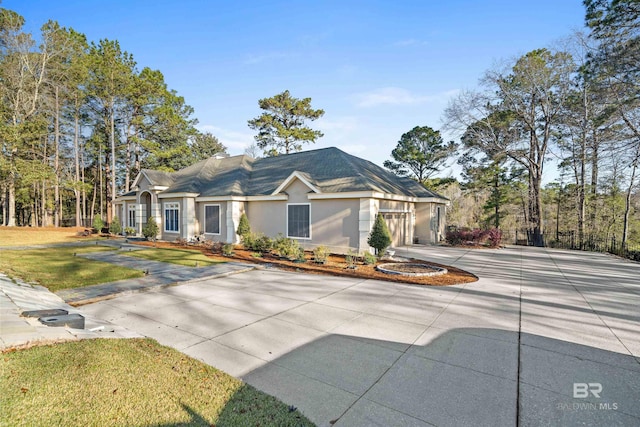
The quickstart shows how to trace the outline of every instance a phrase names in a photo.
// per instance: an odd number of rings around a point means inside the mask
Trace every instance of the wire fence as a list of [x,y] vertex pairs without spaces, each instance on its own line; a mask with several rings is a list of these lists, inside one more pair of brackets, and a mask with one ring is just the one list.
[[[617,255],[636,261],[640,261],[640,244],[630,244],[626,241],[623,245],[621,240],[615,236],[605,237],[589,235],[585,235],[581,242],[578,235],[574,230],[569,232],[549,233],[543,233],[543,245],[546,247],[597,252],[611,253]],[[531,233],[524,231],[516,231],[508,235],[513,238],[513,242],[517,245],[526,245],[533,246],[533,239]]]

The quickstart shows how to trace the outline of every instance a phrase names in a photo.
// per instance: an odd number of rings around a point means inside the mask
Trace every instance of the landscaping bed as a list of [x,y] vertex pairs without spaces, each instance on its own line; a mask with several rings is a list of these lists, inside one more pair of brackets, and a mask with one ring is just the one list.
[[[447,269],[448,273],[436,276],[413,276],[391,275],[376,270],[374,265],[382,263],[401,262],[390,260],[379,261],[375,264],[364,265],[360,256],[355,262],[355,268],[350,268],[345,255],[329,254],[326,264],[316,263],[313,259],[313,252],[305,251],[305,262],[298,262],[279,257],[271,253],[260,253],[236,247],[233,256],[226,257],[221,254],[214,253],[208,248],[192,245],[187,248],[200,251],[207,256],[217,260],[250,262],[267,266],[271,266],[290,271],[305,272],[313,274],[321,274],[379,280],[429,286],[445,286],[473,282],[479,280],[476,276],[466,271],[454,267],[417,259],[408,259],[409,262],[418,264],[423,263]],[[165,248],[184,249],[185,247],[179,244],[171,242],[159,242],[155,243],[158,248]],[[148,246],[154,246],[153,242],[137,242],[137,244]]]

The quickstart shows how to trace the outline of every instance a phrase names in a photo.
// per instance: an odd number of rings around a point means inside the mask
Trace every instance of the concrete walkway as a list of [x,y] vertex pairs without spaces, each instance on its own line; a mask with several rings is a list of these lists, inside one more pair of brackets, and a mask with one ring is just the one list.
[[128,251],[145,249],[145,247],[133,245],[123,246],[118,252],[99,252],[79,254],[79,256],[90,259],[114,264],[124,267],[145,271],[146,275],[140,278],[123,280],[78,288],[57,291],[56,294],[72,305],[81,305],[122,294],[136,292],[183,282],[205,278],[214,278],[252,270],[256,267],[249,264],[230,262],[198,267],[193,267],[147,260],[135,257],[127,256]]
[[[130,330],[81,312],[67,304],[62,299],[45,288],[40,286],[35,286],[18,281],[12,280],[0,272],[0,350],[17,346],[27,345],[37,342],[55,342],[75,340],[86,338],[120,338],[141,337],[141,335]],[[49,327],[42,324],[35,318],[27,318],[19,316],[23,311],[40,310],[46,309],[64,309],[70,313],[79,313],[85,315],[85,329],[74,329],[63,327]]]
[[466,269],[480,276],[479,282],[452,287],[420,287],[386,282],[258,270],[222,278],[203,280],[140,294],[128,295],[82,307],[83,312],[154,338],[228,372],[298,408],[320,426],[393,426],[640,425],[640,270],[640,264],[601,254],[516,247],[499,250],[464,250],[435,247],[413,247],[400,250],[396,254],[422,258]]
[[[223,277],[231,274],[253,270],[255,266],[239,263],[224,263],[201,267],[191,267],[146,260],[136,257],[126,256],[128,252],[146,249],[146,247],[129,244],[123,240],[101,240],[98,245],[115,247],[119,251],[78,254],[78,256],[148,272],[143,278],[124,280],[79,288],[61,290],[54,294],[44,287],[34,285],[11,279],[0,272],[0,350],[40,342],[55,342],[90,338],[107,337],[118,338],[143,336],[135,332],[89,315],[74,307],[79,305],[111,298],[117,295],[125,295],[205,278]],[[85,329],[75,329],[64,327],[50,327],[42,325],[37,319],[21,317],[21,313],[28,310],[64,309],[71,313],[79,313],[85,315]],[[0,255],[2,250],[18,250],[41,249],[71,246],[95,246],[96,242],[87,242],[67,243],[44,245],[32,245],[0,248]]]

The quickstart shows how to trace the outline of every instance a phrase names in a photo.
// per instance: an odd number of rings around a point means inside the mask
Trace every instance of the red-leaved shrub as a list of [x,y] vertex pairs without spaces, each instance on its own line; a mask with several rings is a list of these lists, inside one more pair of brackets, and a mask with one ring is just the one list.
[[501,230],[494,228],[486,230],[462,228],[454,231],[447,231],[445,238],[448,243],[454,246],[467,245],[472,245],[477,246],[482,245],[486,245],[490,247],[499,247],[501,242],[502,236]]

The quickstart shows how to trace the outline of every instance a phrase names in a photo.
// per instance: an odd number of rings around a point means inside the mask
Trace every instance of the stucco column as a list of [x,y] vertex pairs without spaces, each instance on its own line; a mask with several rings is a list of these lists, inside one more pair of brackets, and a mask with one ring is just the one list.
[[239,239],[236,232],[239,222],[241,215],[241,210],[242,202],[234,201],[228,201],[226,211],[226,243],[239,243]]
[[191,237],[195,236],[196,213],[195,210],[195,199],[190,197],[188,198],[183,198],[182,208],[181,223],[181,237],[187,239]]
[[141,201],[141,196],[140,192],[137,192],[136,197],[136,202],[135,200],[136,206],[136,235],[142,235],[142,229],[146,223],[146,218],[143,218],[144,214],[144,210]]
[[369,198],[360,198],[359,221],[359,241],[358,252],[361,253],[365,251],[371,252],[371,248],[367,242],[369,235],[375,221],[376,214],[378,210],[379,205],[377,200]]

